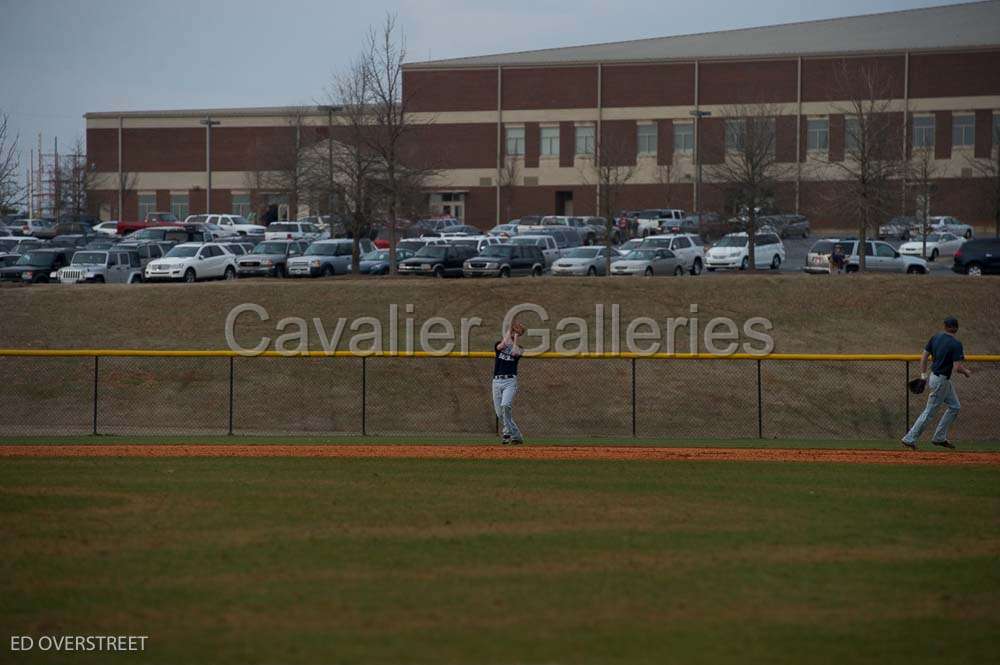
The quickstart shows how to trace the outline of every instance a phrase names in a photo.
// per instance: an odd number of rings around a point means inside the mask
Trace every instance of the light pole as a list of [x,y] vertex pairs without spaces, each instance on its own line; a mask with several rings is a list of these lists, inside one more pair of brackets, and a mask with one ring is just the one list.
[[702,170],[700,121],[703,118],[711,116],[711,112],[698,110],[689,111],[689,115],[695,118],[695,139],[694,144],[696,167],[696,181],[693,199],[694,207],[694,212],[700,212],[701,196]]
[[211,159],[211,147],[212,127],[220,124],[220,122],[209,117],[204,119],[200,120],[200,124],[206,126],[206,165],[207,179],[206,202],[206,208],[205,213],[212,213],[211,204],[212,176]]

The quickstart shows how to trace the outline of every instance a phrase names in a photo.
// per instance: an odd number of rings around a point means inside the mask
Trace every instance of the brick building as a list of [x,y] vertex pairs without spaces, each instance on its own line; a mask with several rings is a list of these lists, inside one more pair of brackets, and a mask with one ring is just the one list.
[[[723,211],[726,201],[724,188],[703,175],[700,188],[695,163],[710,165],[724,160],[726,111],[739,104],[770,104],[779,109],[775,122],[777,159],[792,166],[774,194],[776,207],[808,213],[816,223],[838,225],[830,216],[827,193],[836,185],[836,172],[828,163],[844,159],[845,112],[852,90],[840,72],[876,68],[891,90],[892,110],[905,128],[904,143],[933,149],[935,186],[930,209],[983,224],[991,217],[991,207],[969,161],[989,159],[1000,139],[1000,0],[714,33],[406,64],[404,88],[411,110],[425,124],[417,138],[431,149],[439,171],[428,193],[431,206],[482,227],[528,213],[595,214],[598,208],[594,153],[613,144],[635,171],[618,198],[621,208],[666,207]],[[212,130],[213,209],[248,211],[259,204],[260,192],[250,193],[248,173],[272,167],[259,148],[297,140],[322,141],[338,124],[334,112],[316,107],[297,111],[304,119],[296,129],[288,121],[288,108],[86,115],[88,156],[101,176],[94,197],[106,215],[117,210],[119,173],[137,172],[137,182],[121,198],[126,219],[150,208],[202,211],[205,205],[207,116],[222,123]],[[900,182],[900,213],[914,205],[912,193]],[[263,192],[268,203],[288,205],[281,192]]]

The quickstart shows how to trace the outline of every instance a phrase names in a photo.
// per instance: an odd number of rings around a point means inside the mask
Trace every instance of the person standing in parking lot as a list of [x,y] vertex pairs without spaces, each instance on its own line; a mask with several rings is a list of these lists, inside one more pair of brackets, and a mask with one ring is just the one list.
[[[942,404],[946,405],[947,409],[938,424],[931,441],[933,445],[954,449],[955,446],[948,441],[948,429],[957,416],[961,407],[951,379],[952,371],[971,378],[971,371],[960,362],[965,359],[963,346],[956,336],[959,326],[957,318],[949,317],[944,320],[944,331],[933,336],[925,346],[920,363],[921,379],[926,380],[929,393],[926,406],[909,431],[902,440],[903,445],[914,450],[921,434],[927,423]],[[927,368],[929,356],[933,358],[930,375],[928,378]]]
[[830,269],[831,274],[835,271],[840,274],[845,270],[846,258],[843,246],[838,243],[833,249],[830,256],[831,270]]

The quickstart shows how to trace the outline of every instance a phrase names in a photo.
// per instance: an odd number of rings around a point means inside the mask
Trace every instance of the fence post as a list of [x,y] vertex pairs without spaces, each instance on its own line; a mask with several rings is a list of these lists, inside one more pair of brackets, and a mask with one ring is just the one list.
[[96,436],[98,433],[98,393],[99,371],[99,356],[95,355],[94,360],[93,391],[93,403],[92,426],[92,434]]
[[229,378],[228,423],[228,435],[231,436],[234,434],[234,356],[229,356]]
[[905,418],[903,434],[905,435],[908,431],[910,423],[910,393],[908,387],[910,379],[910,365],[909,361],[903,361],[905,366],[905,381],[904,385],[905,405]]
[[756,362],[757,366],[757,413],[758,435],[758,439],[763,439],[763,427],[762,386],[762,373],[761,368],[762,362],[759,358]]
[[361,402],[361,422],[362,436],[367,436],[366,407],[366,392],[367,388],[366,363],[366,356],[362,356],[362,379]]
[[633,356],[631,360],[631,427],[632,437],[635,438],[637,433],[636,422],[637,407],[636,402],[636,360]]

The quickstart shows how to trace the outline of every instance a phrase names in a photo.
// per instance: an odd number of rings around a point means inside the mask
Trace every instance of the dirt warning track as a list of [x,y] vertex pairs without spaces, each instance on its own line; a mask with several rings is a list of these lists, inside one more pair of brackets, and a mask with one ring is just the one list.
[[498,460],[707,461],[840,463],[921,465],[1000,465],[1000,453],[979,452],[907,451],[844,449],[667,448],[663,447],[609,446],[391,445],[144,445],[113,444],[109,445],[16,445],[0,446],[0,457],[149,457],[297,457],[320,458],[397,458]]

